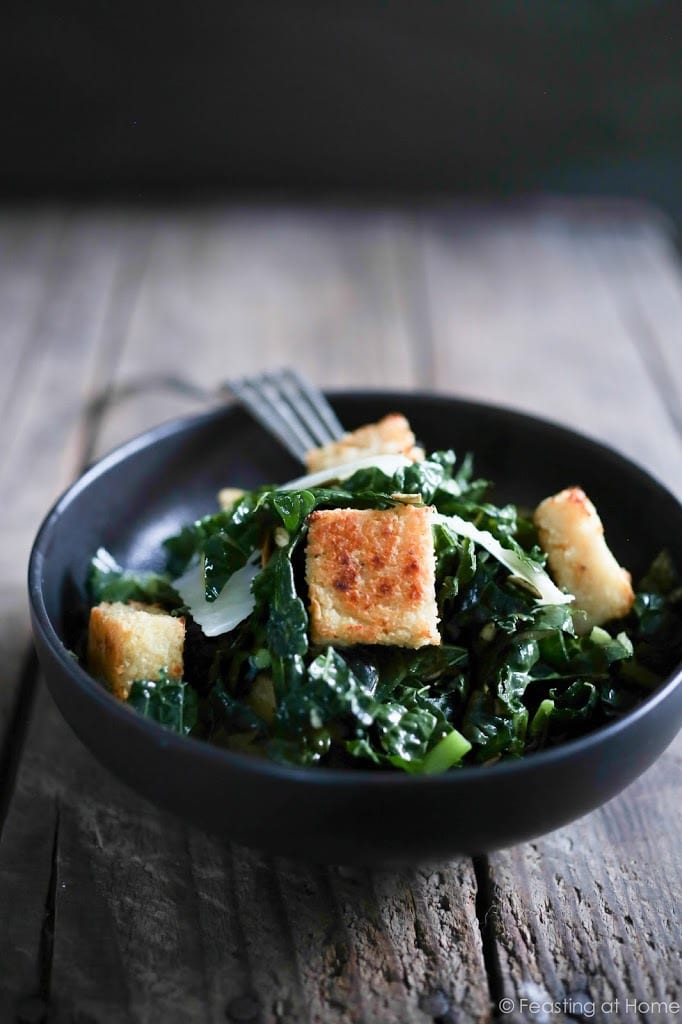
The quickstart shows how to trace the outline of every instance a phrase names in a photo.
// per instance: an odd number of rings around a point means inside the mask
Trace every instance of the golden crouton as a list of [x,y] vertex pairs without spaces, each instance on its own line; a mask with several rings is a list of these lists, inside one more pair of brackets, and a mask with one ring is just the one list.
[[312,642],[319,645],[390,644],[412,648],[441,644],[435,595],[435,559],[430,507],[398,506],[385,510],[336,509],[315,511],[310,515],[306,559],[306,573],[309,589]]
[[575,596],[575,608],[586,612],[586,619],[576,621],[577,632],[588,632],[592,627],[627,614],[634,602],[630,573],[619,565],[605,542],[603,526],[594,505],[579,487],[572,487],[544,500],[535,510],[534,521],[538,529],[540,545],[547,554],[549,566],[556,582]]
[[223,487],[218,493],[217,497],[219,506],[222,511],[229,511],[245,493],[243,489],[231,487]]
[[88,664],[91,672],[105,681],[111,691],[122,700],[126,699],[133,681],[145,679],[155,680],[163,668],[172,677],[181,679],[183,672],[183,653],[185,634],[185,622],[183,618],[176,618],[153,606],[133,602],[129,604],[104,602],[92,608],[90,615],[88,642]]
[[339,441],[308,451],[305,457],[306,464],[309,472],[317,472],[373,455],[386,454],[401,454],[414,461],[418,461],[424,458],[423,450],[415,446],[415,437],[406,418],[397,412],[386,416],[377,423],[363,426],[350,433],[346,433]]

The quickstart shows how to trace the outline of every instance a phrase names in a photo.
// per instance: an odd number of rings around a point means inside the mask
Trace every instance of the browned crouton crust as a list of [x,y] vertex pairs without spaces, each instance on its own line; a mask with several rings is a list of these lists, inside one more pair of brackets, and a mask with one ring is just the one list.
[[111,691],[120,699],[126,700],[133,681],[144,679],[156,680],[161,670],[166,669],[171,677],[181,678],[183,673],[183,654],[185,634],[185,619],[171,616],[158,608],[134,602],[128,604],[103,602],[91,610],[89,623],[88,646],[88,663],[90,671],[105,682]]
[[626,615],[632,607],[634,600],[630,573],[619,565],[606,543],[602,523],[595,507],[580,487],[570,487],[544,500],[535,511],[534,520],[538,530],[540,545],[548,556],[549,567],[556,582],[575,596],[575,608],[585,611],[585,619],[575,622],[579,632],[589,631],[592,627]]
[[310,472],[320,471],[373,455],[384,454],[401,454],[415,461],[423,459],[425,454],[421,448],[416,447],[414,434],[407,420],[402,414],[392,412],[377,423],[363,426],[350,433],[346,433],[341,440],[309,451],[306,455],[306,464]]
[[412,648],[440,644],[435,588],[435,557],[431,523],[431,508],[399,505],[387,510],[336,509],[316,511],[310,515],[306,559],[306,572],[309,589],[312,642],[319,645],[390,644]]

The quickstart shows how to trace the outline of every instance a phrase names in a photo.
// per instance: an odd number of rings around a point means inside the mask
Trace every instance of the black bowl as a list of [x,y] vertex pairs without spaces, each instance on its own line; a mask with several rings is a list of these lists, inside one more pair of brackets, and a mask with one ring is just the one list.
[[[330,862],[402,862],[484,851],[536,836],[571,821],[614,796],[645,770],[673,739],[682,721],[682,673],[680,669],[642,704],[621,719],[585,737],[519,761],[462,769],[437,777],[414,777],[397,773],[290,768],[233,753],[169,732],[116,700],[69,656],[68,649],[71,613],[81,604],[89,559],[99,545],[107,546],[123,565],[151,569],[161,565],[160,540],[182,524],[214,508],[218,487],[289,479],[301,470],[240,408],[223,408],[205,415],[163,425],[122,446],[85,473],[57,503],[38,532],[29,568],[30,601],[37,650],[55,701],[77,734],[103,764],[144,796],[220,837],[277,853]],[[682,565],[682,507],[659,483],[620,455],[567,429],[514,412],[450,398],[390,393],[337,394],[332,400],[342,421],[351,428],[395,409],[405,412],[425,446],[475,452],[477,473],[496,481],[496,499],[529,504],[570,484],[581,484],[600,510],[614,554],[638,577],[664,543]]]

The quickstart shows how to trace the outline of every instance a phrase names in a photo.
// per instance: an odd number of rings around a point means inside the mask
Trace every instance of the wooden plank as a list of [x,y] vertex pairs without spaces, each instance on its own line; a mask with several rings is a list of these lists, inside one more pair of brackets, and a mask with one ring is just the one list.
[[0,217],[0,302],[3,313],[3,329],[0,335],[0,361],[3,371],[0,381],[0,408],[4,408],[5,403],[14,390],[21,364],[30,359],[32,337],[35,333],[36,317],[44,296],[56,271],[56,259],[66,220],[63,210],[45,210],[33,217],[4,208]]
[[[42,687],[0,849],[0,897],[4,926],[0,933],[0,1016],[11,1018],[26,1001],[37,998],[68,1018],[86,1014],[115,1022],[164,1020],[169,1022],[247,1020],[250,1012],[265,1024],[338,1021],[342,1024],[411,1020],[423,1024],[434,1019],[429,1007],[463,1004],[458,1019],[467,1022],[487,1021],[487,988],[475,914],[475,883],[469,861],[436,866],[423,873],[367,872],[317,868],[287,861],[274,862],[256,852],[237,848],[230,853],[222,844],[156,810],[112,779],[73,737]],[[45,947],[44,919],[54,921],[54,935]]]
[[[679,441],[670,427],[670,419],[658,387],[658,379],[642,361],[642,350],[622,309],[635,274],[651,262],[664,279],[676,275],[667,248],[644,241],[655,229],[636,223],[597,227],[583,218],[556,214],[463,220],[446,213],[426,212],[421,221],[425,287],[435,354],[435,387],[466,396],[511,406],[558,421],[599,438],[650,468],[677,493],[682,493],[682,464]],[[612,261],[618,252],[618,266],[627,263],[628,273],[619,277]]]
[[49,969],[47,950],[48,909],[52,900],[54,849],[57,824],[57,809],[55,801],[47,794],[31,793],[29,800],[21,799],[22,788],[15,792],[11,813],[14,835],[11,847],[3,840],[0,844],[0,902],[3,926],[0,932],[0,1020],[15,1020],[21,1009],[35,1002],[45,1010],[47,987],[46,973]]
[[83,411],[89,395],[105,380],[118,342],[120,309],[125,307],[124,293],[135,287],[133,241],[119,214],[103,211],[98,214],[39,212],[27,212],[21,220],[0,218],[0,241],[5,230],[8,236],[0,264],[0,308],[3,314],[3,357],[7,371],[0,386],[5,398],[0,405],[0,428],[11,441],[0,453],[0,493],[7,497],[0,505],[0,660],[0,745],[29,636],[25,597],[25,572],[31,543],[42,517],[82,462],[87,444]]
[[[18,396],[28,389],[26,377],[30,371],[36,314],[46,295],[50,273],[55,263],[65,219],[63,213],[46,213],[39,222],[4,211],[0,221],[0,306],[3,318],[3,329],[0,333],[0,359],[3,370],[0,380],[0,422],[5,436],[14,437],[13,421],[7,414],[9,397],[14,393]],[[28,641],[27,619],[24,607],[24,576],[30,528],[18,552],[3,543],[0,549],[0,672],[0,746],[1,750],[5,720],[14,699],[16,682],[26,647],[15,640],[20,634]],[[6,498],[0,505],[0,526],[7,528],[6,518],[12,514]],[[6,486],[0,493],[7,495],[11,490]]]
[[486,982],[479,977],[482,952],[468,859],[417,870],[364,871],[346,867],[312,870],[290,861],[279,863],[279,882],[290,921],[298,922],[293,934],[300,973],[312,1021],[346,1022],[407,1020],[425,1024],[457,1007],[457,1020],[470,1022],[488,1019],[488,992]]
[[[29,547],[40,519],[82,462],[89,444],[83,410],[88,396],[106,374],[117,343],[118,313],[133,262],[120,216],[106,211],[88,215],[40,209],[0,216],[0,306],[3,316],[3,400],[0,416],[3,433],[13,443],[4,446],[0,463],[0,492],[10,497],[0,505],[0,610],[0,751],[6,739],[0,782],[0,813],[4,816],[15,760],[20,755],[25,715],[29,712],[34,668],[19,671],[28,647],[28,619],[25,603],[25,573]],[[56,878],[55,841],[60,815],[51,794],[34,794],[28,803],[17,797],[13,804],[15,826],[12,844],[2,844],[3,856],[9,856],[9,873],[4,876],[3,922],[9,926],[0,962],[4,973],[0,1012],[4,1020],[9,983],[12,1000],[18,993],[19,1011],[29,1019],[40,1010],[40,995],[48,984],[54,887]],[[25,689],[15,715],[11,716],[20,682]]]
[[608,1019],[644,1022],[673,1019],[674,1013],[647,1011],[646,1006],[656,1001],[669,1004],[678,998],[682,984],[682,932],[677,914],[682,897],[679,853],[682,840],[679,806],[682,757],[682,736],[673,747],[623,795],[577,823],[540,840],[496,854],[491,859],[492,896],[490,910],[500,974],[494,1001],[509,1000],[515,1011],[504,1018],[516,1023],[542,1017],[529,1011],[529,1002],[555,1002],[563,1008],[551,1020]]
[[[183,825],[157,812],[112,779],[75,739],[42,686],[14,796],[0,846],[0,904],[3,908],[3,927],[0,937],[0,1004],[8,1015],[29,998],[42,997],[56,1013],[68,1019],[89,1014],[108,1021],[153,1020],[156,1012],[168,1012],[167,1020],[188,1021],[204,1018],[203,978],[194,966],[201,962],[195,921],[197,909]],[[37,843],[29,875],[23,870],[23,858],[31,836],[39,836],[44,823],[55,844]],[[19,892],[10,887],[16,877],[25,877],[27,890],[33,877],[42,878],[52,875],[50,892]],[[19,934],[22,938],[23,970],[5,970]],[[47,949],[41,927],[46,914],[54,921],[54,932]],[[44,807],[56,808],[46,819]],[[86,794],[81,780],[88,778]]]
[[[283,207],[241,208],[203,206],[196,209],[159,213],[151,258],[114,382],[118,385],[170,371],[212,390],[227,378],[294,363],[320,385],[338,387],[407,387],[423,384],[423,354],[411,341],[412,254],[410,217],[389,211],[316,210]],[[99,448],[104,451],[134,432],[167,418],[205,408],[205,403],[163,390],[152,390],[133,408],[130,400],[111,410]]]
[[600,246],[601,272],[607,280],[616,304],[629,332],[639,346],[642,362],[655,384],[675,431],[682,439],[682,276],[678,254],[670,237],[664,232],[646,232],[626,247],[610,244]]

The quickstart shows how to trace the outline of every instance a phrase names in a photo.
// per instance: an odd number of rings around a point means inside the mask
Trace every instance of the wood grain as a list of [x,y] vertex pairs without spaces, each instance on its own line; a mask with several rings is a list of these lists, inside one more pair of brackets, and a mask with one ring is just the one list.
[[0,377],[0,428],[10,443],[3,445],[0,458],[0,537],[0,745],[29,638],[25,594],[25,574],[30,546],[42,517],[87,457],[87,401],[107,380],[121,333],[121,317],[127,306],[127,293],[134,289],[135,233],[127,231],[122,216],[104,211],[97,214],[47,210],[0,220],[0,307],[3,323],[0,345],[3,373]]
[[[473,218],[464,221],[443,211],[423,215],[422,228],[425,287],[435,354],[435,387],[465,396],[508,405],[564,423],[612,445],[645,466],[678,493],[682,493],[681,437],[672,429],[670,409],[679,406],[679,392],[675,398],[662,394],[662,380],[670,390],[678,387],[682,357],[679,321],[679,276],[670,247],[651,224],[636,222],[595,225],[590,218],[542,214]],[[632,283],[641,275],[663,282],[650,291],[638,285],[635,301]],[[664,308],[658,298],[663,292],[669,301]],[[643,337],[644,326],[653,334]]]
[[670,235],[660,232],[643,232],[626,248],[612,243],[603,254],[602,272],[608,279],[610,289],[617,298],[617,304],[622,318],[638,345],[643,362],[661,397],[663,405],[678,436],[682,438],[682,285],[676,248]]
[[[619,1013],[602,1013],[601,1018],[642,1022],[671,1020],[665,1012],[646,1012],[645,1005],[657,1001],[670,1003],[678,998],[682,984],[682,930],[676,913],[682,897],[679,856],[682,840],[679,805],[682,758],[682,736],[657,763],[618,798],[582,820],[543,839],[492,855],[490,862],[491,897],[489,910],[499,972],[494,997],[512,999],[518,1011],[507,1018],[515,1022],[541,1018],[528,1012],[529,1001],[556,1001],[567,1009],[551,1020],[574,1020],[589,1017],[589,1004],[621,1007]],[[643,1006],[625,1010],[627,1001]]]
[[[160,211],[153,219],[153,242],[143,284],[113,381],[118,385],[171,371],[212,390],[231,377],[289,364],[299,365],[319,385],[403,388],[423,384],[423,352],[411,336],[411,218],[407,215],[389,211],[319,211],[281,207],[246,210],[208,206],[181,212]],[[134,432],[168,417],[205,408],[204,403],[164,391],[147,391],[143,403],[123,402],[111,411],[99,441],[103,451]]]
[[457,1020],[474,1023],[488,1020],[488,994],[475,909],[475,878],[468,860],[408,873],[386,872],[369,873],[277,861],[238,847],[230,849],[155,809],[112,779],[71,735],[42,686],[0,848],[0,903],[4,912],[0,935],[0,1019],[10,1019],[32,1001],[50,1006],[59,1021],[84,1018],[100,1021],[190,1021],[257,1020],[267,1024],[338,1021],[344,1023],[410,1021],[427,1024],[434,1019],[433,1007],[460,1006]]

